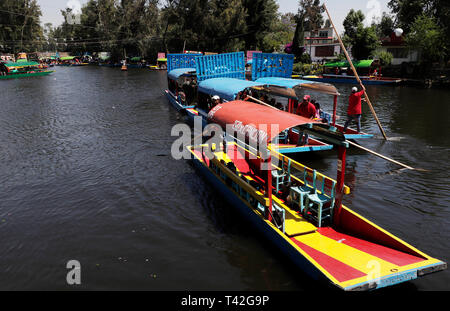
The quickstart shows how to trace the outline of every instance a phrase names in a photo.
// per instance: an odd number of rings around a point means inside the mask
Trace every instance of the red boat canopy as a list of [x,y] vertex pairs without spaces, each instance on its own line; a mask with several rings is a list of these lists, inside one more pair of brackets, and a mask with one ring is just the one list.
[[209,112],[208,117],[209,122],[219,124],[223,129],[227,129],[227,125],[236,132],[249,137],[252,141],[265,140],[269,143],[283,131],[299,125],[310,124],[321,124],[319,122],[290,113],[278,110],[278,109],[251,102],[243,101],[232,101],[226,103],[220,104],[216,106]]

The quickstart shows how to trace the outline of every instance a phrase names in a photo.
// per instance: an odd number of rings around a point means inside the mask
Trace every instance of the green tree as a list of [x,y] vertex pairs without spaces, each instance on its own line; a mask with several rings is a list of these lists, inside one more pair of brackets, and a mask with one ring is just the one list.
[[294,54],[296,61],[300,61],[299,60],[302,55],[304,51],[304,18],[305,14],[304,10],[300,8],[295,18],[296,20],[296,27],[294,33],[293,41],[292,46],[292,54]]
[[359,10],[355,12],[352,8],[344,20],[343,25],[345,30],[343,40],[346,45],[351,47],[351,51],[353,58],[358,60],[367,59],[380,45],[379,39],[376,32],[376,27],[373,25],[369,27],[365,27],[363,23],[365,17],[363,13]]
[[356,11],[353,9],[351,9],[345,18],[343,22],[344,30],[344,36],[348,40],[355,37],[356,35],[357,30],[359,26],[363,26],[363,22],[365,18],[365,17],[361,10]]
[[40,24],[40,17],[42,14],[39,6],[36,0],[2,0],[0,3],[0,45],[3,51],[11,53],[26,52],[33,52],[41,49],[44,42],[43,30]]
[[391,52],[376,50],[373,54],[374,59],[378,59],[380,61],[380,65],[383,66],[387,66],[391,64],[393,59],[393,56]]
[[247,33],[244,38],[245,42],[245,48],[248,50],[254,50],[260,48],[264,39],[264,38],[271,30],[273,20],[275,20],[277,16],[278,6],[275,0],[242,0],[244,7],[246,11],[246,17]]
[[273,22],[271,30],[264,39],[261,46],[263,51],[272,52],[281,52],[284,50],[284,46],[292,41],[293,39],[296,26],[296,22],[295,15],[291,13],[285,14],[279,14],[277,18]]
[[417,16],[421,15],[425,11],[429,11],[431,8],[431,1],[427,0],[390,0],[388,3],[388,7],[390,8],[392,13],[396,14],[398,23],[398,26],[402,28],[405,32],[409,32],[411,24],[413,23]]
[[113,60],[117,61],[125,56],[140,56],[144,57],[148,55],[155,59],[159,45],[153,44],[159,40],[160,28],[160,20],[158,4],[158,0],[89,0],[82,8],[81,16],[74,20],[72,10],[68,9],[61,12],[64,18],[63,24],[55,29],[51,35],[57,42],[59,50],[63,50],[76,54],[81,54],[88,51],[93,52],[107,51],[111,53]]
[[304,13],[303,15],[304,21],[303,20],[304,26],[304,31],[311,31],[316,30],[320,28],[324,25],[324,21],[322,13],[325,11],[319,0],[300,0],[299,4],[302,9]]
[[409,46],[420,51],[421,56],[420,58],[421,62],[425,64],[438,61],[443,60],[446,54],[446,48],[445,43],[442,39],[444,36],[444,30],[437,23],[435,18],[422,14],[416,18],[414,22],[411,26],[410,31],[406,37],[406,41]]
[[[397,21],[396,25],[402,28],[407,35],[412,30],[412,26],[420,15],[424,15],[435,19],[435,24],[443,30],[443,37],[441,38],[445,46],[446,51],[450,51],[450,1],[446,0],[390,0],[388,4],[392,13],[396,14]],[[449,53],[443,56],[447,59],[450,57]]]
[[374,24],[376,28],[377,36],[382,37],[390,36],[393,31],[395,27],[394,21],[392,17],[384,11],[383,14],[379,22],[379,23]]
[[210,2],[210,10],[211,14],[208,15],[205,22],[208,26],[205,33],[208,41],[204,44],[206,50],[217,52],[228,52],[241,50],[245,48],[245,43],[243,39],[245,35],[247,26],[245,22],[246,12],[241,0],[214,0]]
[[165,7],[163,11],[164,19],[167,19],[167,23],[165,28],[165,38],[166,44],[171,52],[181,52],[184,48],[187,50],[200,50],[205,49],[205,45],[209,44],[205,33],[209,26],[207,23],[210,4],[208,0],[176,0],[172,1],[168,1],[168,6]]

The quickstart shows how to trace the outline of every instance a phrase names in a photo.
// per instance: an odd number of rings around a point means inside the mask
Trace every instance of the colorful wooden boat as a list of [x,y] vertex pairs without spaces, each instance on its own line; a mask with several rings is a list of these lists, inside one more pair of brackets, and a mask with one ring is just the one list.
[[[346,61],[339,61],[335,62],[330,62],[323,65],[323,73],[319,75],[307,75],[302,77],[303,80],[307,80],[328,83],[332,83],[359,84],[359,83],[353,74],[350,69],[350,64]],[[380,76],[381,67],[378,61],[370,60],[362,60],[358,61],[353,61],[353,65],[358,72],[360,78],[364,85],[397,85],[401,83],[402,79],[384,77]]]
[[[210,116],[211,120],[224,129],[228,127],[228,137],[235,139],[236,133],[244,134],[247,143],[212,139],[209,143],[188,146],[194,165],[234,208],[250,222],[261,235],[261,239],[271,242],[299,268],[314,279],[333,285],[343,290],[373,290],[415,279],[447,268],[447,264],[420,251],[342,204],[343,196],[350,194],[350,189],[344,185],[346,149],[348,145],[343,134],[324,131],[322,124],[283,111],[275,111],[270,107],[248,105],[241,102],[229,102],[218,106]],[[266,142],[277,138],[279,129],[285,129],[300,125],[312,132],[318,131],[322,138],[338,146],[337,180],[332,179],[273,150],[267,150]],[[241,111],[229,108],[240,104]],[[275,124],[276,131],[271,130]]]
[[[281,108],[289,112],[294,113],[299,101],[299,94],[305,91],[310,91],[328,94],[334,96],[333,113],[322,112],[321,119],[326,120],[341,131],[344,131],[344,126],[336,123],[337,98],[340,94],[334,85],[304,80],[291,79],[293,64],[293,55],[264,53],[255,53],[252,60],[252,80],[265,86],[258,92],[262,95],[273,95],[277,97],[277,102],[276,106],[281,103]],[[199,57],[197,63],[197,74],[200,86],[206,79],[205,83],[213,77],[218,76],[227,77],[231,76],[243,79],[244,75],[245,67],[239,64],[243,63],[242,59],[230,61],[220,59],[220,55]],[[372,134],[360,132],[352,128],[347,128],[344,136],[348,139],[372,138]],[[226,92],[231,98],[237,94]],[[274,105],[269,100],[264,103]],[[217,64],[223,65],[217,70]],[[219,85],[216,88],[226,88]],[[237,99],[235,97],[227,100]],[[223,67],[230,68],[224,70]],[[210,91],[209,95],[214,95]]]
[[157,59],[157,64],[155,65],[148,65],[149,69],[154,70],[167,70],[167,58],[163,57]]
[[[165,92],[167,98],[174,108],[178,111],[183,111],[186,109],[193,108],[196,106],[194,105],[195,93],[197,92],[196,81],[195,68],[177,68],[168,72],[168,88]],[[185,94],[187,81],[189,81],[189,87],[193,88],[192,92],[194,96],[191,98],[186,98]]]
[[45,76],[50,74],[55,71],[47,71],[40,68],[41,64],[35,62],[31,62],[22,60],[22,61],[15,63],[2,63],[3,71],[2,69],[3,75],[0,75],[0,79],[6,79],[23,78],[30,77]]
[[[326,74],[322,75],[310,75],[302,76],[301,79],[306,80],[326,83],[330,83],[337,84],[335,83],[354,84],[360,84],[354,76],[349,76]],[[372,76],[359,76],[364,85],[399,85],[402,81],[402,79],[388,78],[383,78]]]
[[[188,107],[186,110],[187,115],[191,122],[195,122],[196,117],[201,117],[202,126],[205,127],[208,123],[208,116],[210,112],[212,113],[214,109],[209,100],[211,96],[219,96],[223,102],[230,102],[239,98],[240,94],[247,92],[251,93],[254,89],[262,90],[265,85],[257,82],[232,78],[212,78],[200,82],[198,89],[198,104],[194,107]],[[282,154],[291,153],[307,152],[316,151],[323,151],[332,149],[333,145],[325,143],[314,137],[310,137],[307,144],[301,146],[297,144],[299,140],[299,130],[294,128],[288,131],[280,132],[280,139],[275,143]],[[241,101],[250,105],[255,105],[259,106],[261,104],[256,104],[250,101]],[[240,109],[237,105],[234,109]],[[278,109],[272,107],[274,111]]]
[[55,71],[37,71],[35,72],[16,73],[13,73],[5,75],[0,75],[0,80],[7,79],[23,78],[34,77],[45,76],[49,75]]
[[[334,96],[333,108],[333,112],[332,114],[324,112],[323,117],[341,132],[344,132],[344,126],[336,123],[337,99],[340,94],[334,86],[330,84],[314,81],[275,77],[266,77],[257,79],[256,82],[267,85],[266,89],[271,93],[286,96],[292,100],[287,107],[286,111],[293,113],[295,113],[294,107],[298,104],[300,95],[306,91],[309,92],[317,92]],[[357,131],[357,130],[349,127],[344,134],[347,139],[356,139],[373,138],[372,134]]]
[[89,63],[85,63],[75,62],[73,63],[71,63],[70,66],[75,67],[81,66],[85,66],[89,65]]
[[[193,53],[189,54],[185,53],[186,54],[167,54],[168,89],[165,92],[167,98],[174,108],[178,111],[184,111],[188,108],[193,108],[197,90],[196,65],[196,58],[203,54]],[[188,87],[192,94],[186,94],[186,87]]]

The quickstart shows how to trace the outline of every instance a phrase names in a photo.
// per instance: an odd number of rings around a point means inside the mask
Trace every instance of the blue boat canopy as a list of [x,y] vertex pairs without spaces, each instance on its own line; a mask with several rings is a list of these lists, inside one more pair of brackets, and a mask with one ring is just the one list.
[[217,95],[223,99],[230,101],[234,101],[238,93],[250,87],[262,86],[263,84],[257,82],[239,79],[233,78],[212,78],[200,82],[199,84],[198,91],[204,93],[214,96]]
[[266,77],[264,78],[258,78],[255,82],[266,85],[270,89],[276,94],[276,90],[272,87],[286,88],[286,92],[279,94],[291,97],[296,97],[295,91],[304,90],[315,91],[332,95],[340,95],[336,87],[331,84],[305,80],[295,79],[276,77]]
[[173,70],[168,73],[168,77],[173,80],[178,80],[181,76],[190,74],[195,73],[196,69],[194,68],[179,68]]

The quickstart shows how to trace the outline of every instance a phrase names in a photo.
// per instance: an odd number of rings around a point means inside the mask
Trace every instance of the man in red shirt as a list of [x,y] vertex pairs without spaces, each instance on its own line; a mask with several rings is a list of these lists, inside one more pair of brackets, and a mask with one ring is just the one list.
[[361,87],[363,88],[359,93],[357,88],[355,87],[352,88],[352,93],[349,98],[349,103],[347,112],[348,118],[344,126],[344,134],[346,131],[348,126],[352,120],[356,120],[357,124],[357,131],[360,132],[360,121],[362,112],[361,107],[361,98],[364,94],[366,90],[364,86]]
[[[302,102],[298,106],[296,112],[297,115],[310,119],[314,119],[315,118],[316,110],[315,106],[310,101],[310,97],[309,95],[305,95]],[[309,139],[308,135],[303,132],[299,132],[299,137],[298,141],[297,146],[302,146],[308,144],[308,139]]]
[[302,103],[299,104],[296,111],[296,114],[307,118],[312,119],[314,118],[316,113],[316,109],[314,105],[310,101],[310,97],[309,95],[305,95],[303,99]]

